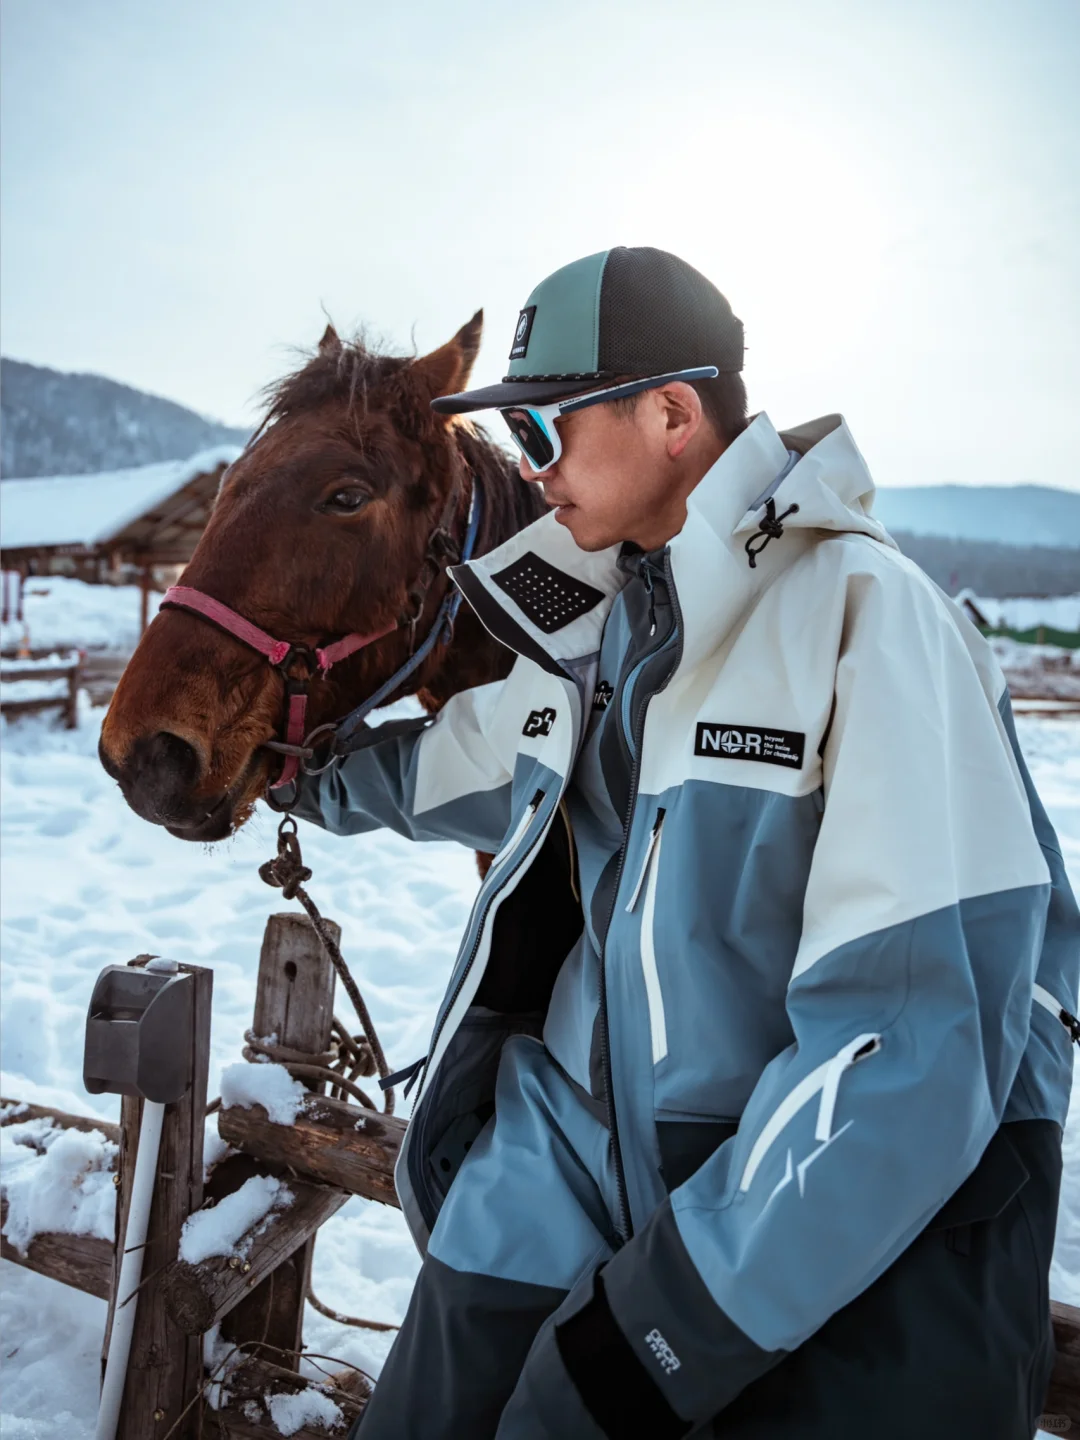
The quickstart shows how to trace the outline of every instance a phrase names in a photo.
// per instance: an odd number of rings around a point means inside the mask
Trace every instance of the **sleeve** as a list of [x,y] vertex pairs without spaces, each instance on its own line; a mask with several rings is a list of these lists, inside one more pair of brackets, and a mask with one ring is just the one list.
[[822,751],[825,804],[804,901],[803,929],[786,1001],[794,1040],[765,1066],[732,1136],[659,1209],[598,1274],[584,1278],[532,1351],[511,1406],[536,1415],[529,1437],[559,1434],[554,1399],[570,1377],[600,1436],[632,1436],[634,1416],[647,1415],[656,1440],[687,1434],[715,1414],[870,1285],[900,1255],[974,1169],[1002,1119],[1027,1041],[1051,885],[1001,715],[987,699],[963,641],[939,601],[917,576],[897,567],[893,573],[852,577],[836,675],[833,720]]
[[511,790],[516,742],[521,727],[508,722],[518,709],[512,689],[513,678],[474,688],[454,696],[433,718],[391,722],[371,729],[364,745],[318,776],[302,776],[292,813],[335,834],[354,835],[385,827],[414,840],[452,840],[479,850],[497,850],[510,822]]

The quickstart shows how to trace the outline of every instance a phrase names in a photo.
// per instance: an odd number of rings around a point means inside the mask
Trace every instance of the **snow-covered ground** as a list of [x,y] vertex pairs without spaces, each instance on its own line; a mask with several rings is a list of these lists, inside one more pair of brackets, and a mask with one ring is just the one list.
[[[2,807],[3,883],[2,1094],[114,1119],[118,1108],[107,1096],[89,1096],[81,1086],[82,1031],[91,982],[103,966],[148,951],[214,967],[215,976],[211,1085],[216,1093],[222,1068],[238,1060],[251,1014],[260,941],[267,913],[288,907],[255,873],[274,848],[275,818],[263,811],[236,837],[214,848],[188,845],[135,818],[96,761],[100,712],[84,708],[78,730],[65,731],[45,716],[3,726]],[[386,832],[344,841],[303,826],[301,837],[317,902],[342,925],[344,950],[370,1005],[392,1066],[402,1066],[424,1053],[434,1014],[477,883],[473,855],[453,845],[414,845]],[[105,1304],[3,1261],[0,1301],[3,1376],[0,1427],[5,1440],[81,1440],[92,1434]],[[354,1199],[323,1227],[316,1250],[314,1288],[330,1307],[394,1323],[404,1314],[419,1263],[400,1214],[393,1209]],[[1080,723],[1021,719],[1018,726],[1037,783],[1059,831],[1074,884],[1080,884]],[[1080,1122],[1067,1134],[1068,1174],[1052,1282],[1054,1297],[1080,1304]],[[309,1309],[305,1325],[308,1346],[377,1373],[393,1335],[347,1329]]]

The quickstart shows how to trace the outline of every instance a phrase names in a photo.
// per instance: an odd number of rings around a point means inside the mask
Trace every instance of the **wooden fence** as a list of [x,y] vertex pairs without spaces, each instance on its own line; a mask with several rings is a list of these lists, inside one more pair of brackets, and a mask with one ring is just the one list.
[[76,652],[52,665],[24,661],[21,665],[17,658],[2,657],[3,663],[0,667],[0,681],[4,684],[27,681],[53,682],[66,679],[67,685],[63,694],[21,699],[5,699],[0,702],[0,710],[9,715],[35,713],[58,706],[62,709],[66,729],[77,728],[77,702],[82,673],[82,655]]
[[[204,1186],[202,1156],[208,1068],[212,971],[181,965],[196,981],[193,1027],[194,1083],[182,1100],[167,1107],[131,1358],[118,1440],[194,1440],[199,1437],[269,1440],[280,1435],[265,1406],[268,1394],[296,1392],[307,1383],[296,1373],[303,1353],[302,1325],[314,1239],[320,1226],[354,1194],[394,1206],[393,1170],[406,1122],[328,1097],[316,1083],[293,1125],[274,1124],[262,1107],[220,1109],[218,1132],[236,1152],[215,1166]],[[291,912],[269,918],[260,959],[252,1032],[261,1036],[276,1034],[278,1046],[309,1054],[330,1050],[335,975],[306,917]],[[107,1347],[137,1144],[141,1101],[124,1098],[119,1127],[38,1106],[14,1106],[2,1124],[49,1117],[57,1127],[100,1131],[119,1144],[116,1244],[88,1236],[38,1235],[22,1254],[4,1240],[3,1257],[110,1301]],[[180,1231],[189,1216],[231,1194],[254,1175],[285,1177],[295,1199],[269,1226],[256,1226],[237,1253],[190,1264],[178,1258]],[[1053,1434],[1080,1434],[1080,1310],[1053,1302],[1050,1312],[1058,1351],[1044,1407],[1043,1426]],[[228,1398],[215,1410],[207,1401],[202,1337],[214,1324],[241,1364],[227,1376]],[[360,1372],[328,1372],[324,1380],[344,1417],[339,1436],[354,1422],[371,1390]],[[326,1440],[326,1429],[296,1431],[296,1440]]]

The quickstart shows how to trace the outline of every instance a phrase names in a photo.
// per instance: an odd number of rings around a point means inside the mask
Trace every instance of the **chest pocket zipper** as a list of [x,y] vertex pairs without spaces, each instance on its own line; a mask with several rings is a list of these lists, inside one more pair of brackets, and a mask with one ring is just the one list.
[[625,909],[627,913],[632,912],[644,890],[640,937],[640,955],[648,1006],[653,1065],[657,1064],[666,1057],[668,1050],[664,1007],[655,954],[655,900],[665,809],[659,808],[637,882]]
[[502,868],[518,849],[528,830],[530,825],[538,810],[544,796],[544,790],[538,789],[523,813],[516,827],[502,848],[496,855],[489,870],[489,874],[495,870]]

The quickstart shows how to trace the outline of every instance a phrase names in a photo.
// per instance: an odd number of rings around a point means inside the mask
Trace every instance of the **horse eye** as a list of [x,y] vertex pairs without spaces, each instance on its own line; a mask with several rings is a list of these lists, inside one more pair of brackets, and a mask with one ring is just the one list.
[[354,513],[363,507],[371,497],[364,490],[354,487],[345,487],[335,492],[324,502],[321,508],[332,512],[349,514]]

